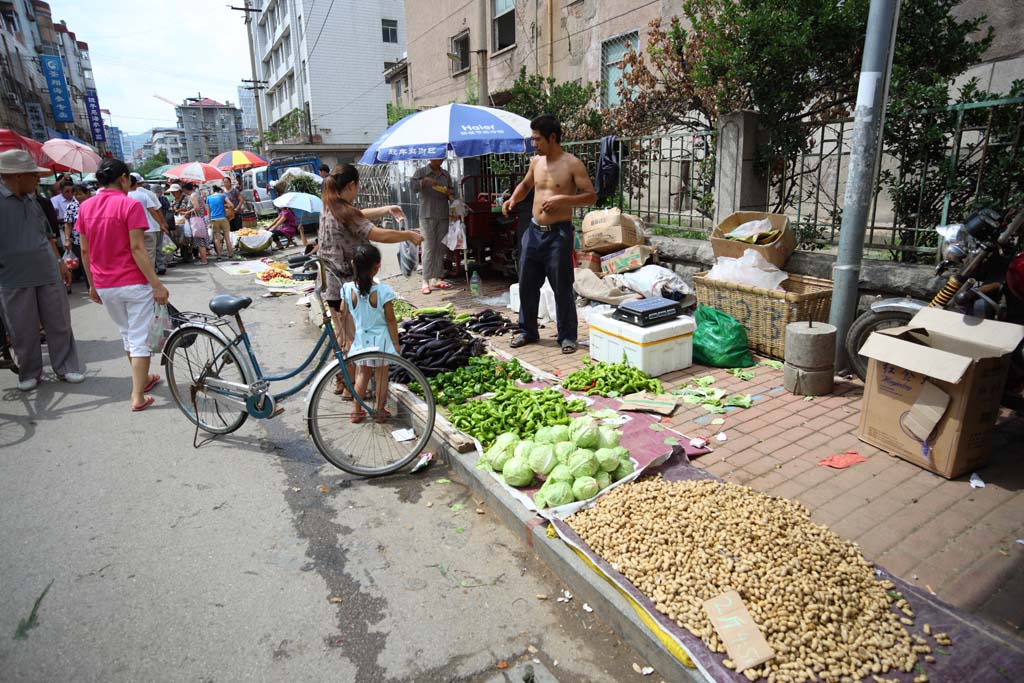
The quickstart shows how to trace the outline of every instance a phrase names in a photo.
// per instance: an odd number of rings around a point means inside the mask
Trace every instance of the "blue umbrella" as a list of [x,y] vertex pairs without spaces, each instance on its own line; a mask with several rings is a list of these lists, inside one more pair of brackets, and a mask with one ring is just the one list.
[[493,153],[524,153],[532,150],[530,124],[528,119],[500,109],[460,104],[450,104],[411,114],[389,127],[367,150],[361,159],[362,164],[379,164],[410,159],[429,159],[445,157],[449,152],[458,157],[470,157]]

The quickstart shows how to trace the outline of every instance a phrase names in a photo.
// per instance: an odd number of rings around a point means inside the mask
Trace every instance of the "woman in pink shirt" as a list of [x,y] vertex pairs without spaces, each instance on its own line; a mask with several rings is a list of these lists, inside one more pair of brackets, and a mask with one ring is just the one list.
[[153,398],[145,394],[160,381],[159,375],[149,375],[150,351],[147,340],[149,326],[154,317],[154,304],[167,304],[168,291],[158,278],[145,245],[144,234],[148,227],[145,210],[139,202],[126,195],[130,185],[129,168],[119,159],[106,159],[95,174],[101,190],[80,205],[76,227],[80,234],[82,262],[89,276],[91,300],[102,304],[119,328],[128,357],[132,376],[131,409],[138,413],[153,403]]

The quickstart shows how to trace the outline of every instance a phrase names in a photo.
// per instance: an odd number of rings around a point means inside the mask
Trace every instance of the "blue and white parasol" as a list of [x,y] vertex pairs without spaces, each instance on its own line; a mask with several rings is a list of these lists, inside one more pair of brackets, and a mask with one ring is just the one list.
[[500,109],[460,104],[448,104],[412,114],[392,125],[367,149],[360,162],[364,164],[379,164],[410,159],[429,159],[446,157],[450,152],[457,157],[469,157],[495,153],[524,153],[532,151],[530,123],[528,119]]

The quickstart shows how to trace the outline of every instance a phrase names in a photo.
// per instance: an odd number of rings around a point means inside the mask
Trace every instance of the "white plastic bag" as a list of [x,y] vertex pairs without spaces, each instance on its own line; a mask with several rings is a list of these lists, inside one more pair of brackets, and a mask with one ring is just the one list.
[[620,278],[625,287],[642,295],[647,298],[664,296],[663,289],[668,288],[674,290],[683,295],[690,294],[690,289],[681,276],[669,269],[662,266],[650,264],[642,267],[636,271],[621,273]]
[[538,321],[557,323],[556,312],[556,302],[553,290],[549,282],[545,281],[540,291],[540,299],[538,309]]
[[450,226],[447,234],[442,243],[450,250],[453,251],[465,250],[466,246],[466,233],[461,219],[456,219],[450,223]]
[[453,199],[450,205],[450,212],[462,218],[468,215],[468,208],[462,199]]
[[741,239],[772,231],[772,225],[769,219],[763,218],[747,222],[740,225],[728,233],[727,237],[730,239]]
[[742,258],[717,257],[716,265],[706,274],[709,279],[757,287],[770,290],[781,290],[781,283],[788,278],[788,274],[767,261],[760,253],[751,249],[745,249]]
[[167,337],[173,328],[171,319],[167,305],[154,304],[154,316],[150,323],[147,335],[147,345],[152,353],[160,353],[164,346]]

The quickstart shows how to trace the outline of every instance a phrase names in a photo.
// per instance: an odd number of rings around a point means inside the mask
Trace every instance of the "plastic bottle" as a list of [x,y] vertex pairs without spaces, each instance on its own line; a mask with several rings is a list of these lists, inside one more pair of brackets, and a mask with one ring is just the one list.
[[480,293],[481,283],[481,279],[476,271],[474,270],[471,277],[469,286],[470,290],[471,297],[479,297]]

